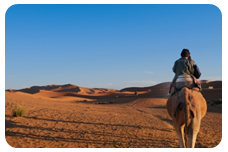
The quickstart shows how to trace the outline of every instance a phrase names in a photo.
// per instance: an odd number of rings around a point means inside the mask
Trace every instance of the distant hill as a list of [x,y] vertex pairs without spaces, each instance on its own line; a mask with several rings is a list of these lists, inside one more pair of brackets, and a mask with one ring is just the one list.
[[203,88],[209,88],[211,86],[214,88],[222,88],[222,81],[208,81],[210,82],[207,81],[205,82],[201,82],[202,89]]
[[[171,82],[163,82],[165,83],[160,83],[156,85],[147,87],[130,87],[119,90],[122,91],[120,92],[127,91],[131,92],[140,91],[156,90],[161,89],[169,89],[170,85]],[[200,81],[202,88],[208,88],[212,86],[214,88],[222,88],[222,81],[214,81],[202,80]]]
[[160,83],[156,85],[147,87],[131,87],[125,88],[120,90],[120,92],[127,91],[131,92],[140,91],[147,91],[151,90],[164,89],[169,89],[170,83],[172,82],[163,82],[165,83]]
[[[124,88],[120,90],[111,89],[99,88],[90,88],[82,87],[72,84],[59,85],[51,84],[53,85],[39,86],[33,86],[29,88],[26,88],[17,90],[11,89],[5,91],[13,92],[17,92],[18,91],[26,93],[33,94],[37,93],[41,91],[63,92],[71,92],[83,94],[103,93],[112,92],[126,92],[124,91],[130,92],[134,92],[138,91],[138,92],[142,91],[159,90],[168,90],[171,82],[163,82],[165,83],[160,83],[153,86],[143,87],[130,87]],[[202,88],[207,88],[211,87],[216,88],[222,88],[222,81],[214,81],[202,80],[200,81]]]

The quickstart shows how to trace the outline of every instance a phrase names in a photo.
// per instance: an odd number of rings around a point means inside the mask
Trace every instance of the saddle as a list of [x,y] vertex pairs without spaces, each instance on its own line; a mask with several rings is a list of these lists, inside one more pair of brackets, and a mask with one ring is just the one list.
[[202,91],[202,89],[201,85],[197,79],[192,75],[184,74],[180,75],[179,75],[175,82],[175,83],[172,84],[170,94],[172,95],[179,91],[184,87],[186,87],[190,89],[193,89],[198,91]]

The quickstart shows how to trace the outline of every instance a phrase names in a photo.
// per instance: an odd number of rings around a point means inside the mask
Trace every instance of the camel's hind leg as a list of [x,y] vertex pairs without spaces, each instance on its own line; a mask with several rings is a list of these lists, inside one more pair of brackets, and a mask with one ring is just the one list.
[[200,122],[195,119],[194,118],[190,125],[189,127],[188,125],[187,132],[187,138],[188,136],[187,142],[186,144],[187,148],[194,148],[195,146],[195,144],[198,132],[199,132],[200,124]]
[[180,148],[184,148],[187,146],[185,146],[184,131],[184,126],[186,125],[178,126],[178,125],[174,123],[174,127],[178,135],[179,145]]
[[195,146],[196,139],[197,137],[197,133],[191,133],[193,134],[188,134],[187,148],[194,148]]

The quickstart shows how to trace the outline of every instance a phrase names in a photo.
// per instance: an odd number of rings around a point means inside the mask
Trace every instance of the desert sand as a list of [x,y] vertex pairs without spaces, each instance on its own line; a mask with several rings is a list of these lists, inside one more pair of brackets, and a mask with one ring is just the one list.
[[[8,144],[13,147],[30,147],[28,148],[40,147],[47,148],[45,147],[59,148],[63,147],[76,148],[82,147],[85,148],[91,148],[108,147],[112,148],[119,147],[123,148],[128,147],[134,148],[137,147],[142,148],[146,147],[153,148],[165,148],[178,147],[178,138],[166,109],[166,105],[168,89],[170,83],[166,82],[150,87],[138,87],[126,88],[121,90],[92,88],[85,88],[71,84],[61,85],[36,86],[19,90],[5,90],[5,137]],[[202,93],[207,102],[208,109],[206,115],[202,120],[201,126],[196,143],[196,147],[205,147],[209,148],[217,146],[220,142],[222,138],[222,102],[215,102],[222,97],[222,81],[217,81],[211,82],[205,80],[201,81],[203,89]],[[12,108],[18,104],[27,108],[27,114],[23,117],[12,117]],[[135,95],[136,90],[138,95]]]

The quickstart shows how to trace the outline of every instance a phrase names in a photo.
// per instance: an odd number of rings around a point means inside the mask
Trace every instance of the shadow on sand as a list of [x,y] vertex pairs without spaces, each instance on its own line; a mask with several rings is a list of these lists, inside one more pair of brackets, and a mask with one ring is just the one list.
[[[106,147],[107,145],[111,145],[111,147],[134,147],[134,145],[139,145],[142,147],[148,147],[149,144],[152,147],[158,147],[158,143],[168,145],[172,144],[176,145],[176,141],[171,141],[167,139],[159,138],[153,138],[153,136],[137,137],[132,136],[124,134],[119,134],[114,132],[116,131],[110,132],[106,132],[105,130],[95,131],[89,131],[74,130],[62,128],[61,129],[57,128],[47,127],[39,127],[33,126],[21,125],[18,123],[11,120],[5,120],[5,126],[6,128],[5,132],[5,136],[18,137],[25,138],[23,137],[41,140],[60,142],[69,142],[82,143],[88,145],[92,144],[95,145],[100,145],[96,147]],[[93,125],[103,126],[104,128],[109,127],[115,127],[119,129],[121,129],[121,127],[126,127],[135,129],[136,131],[140,129],[146,128],[154,130],[158,130],[168,132],[172,132],[173,130],[168,129],[164,129],[152,127],[142,126],[137,125],[115,124],[98,123],[78,121],[71,121],[59,120],[47,119],[31,117],[24,117],[23,119],[41,120],[54,122],[71,123],[75,124],[75,126],[80,124]],[[57,136],[35,134],[32,130],[37,130],[40,132],[46,132],[57,133],[61,132],[66,134],[66,136]],[[31,131],[22,132],[15,130],[17,131],[12,131],[12,129],[6,129],[8,128],[21,128],[26,130],[30,130]],[[94,137],[93,139],[87,138],[86,139],[85,135],[89,135]],[[129,138],[131,139],[129,144]],[[68,135],[74,135],[72,136],[67,136]],[[9,117],[11,116],[7,116],[5,117]]]

